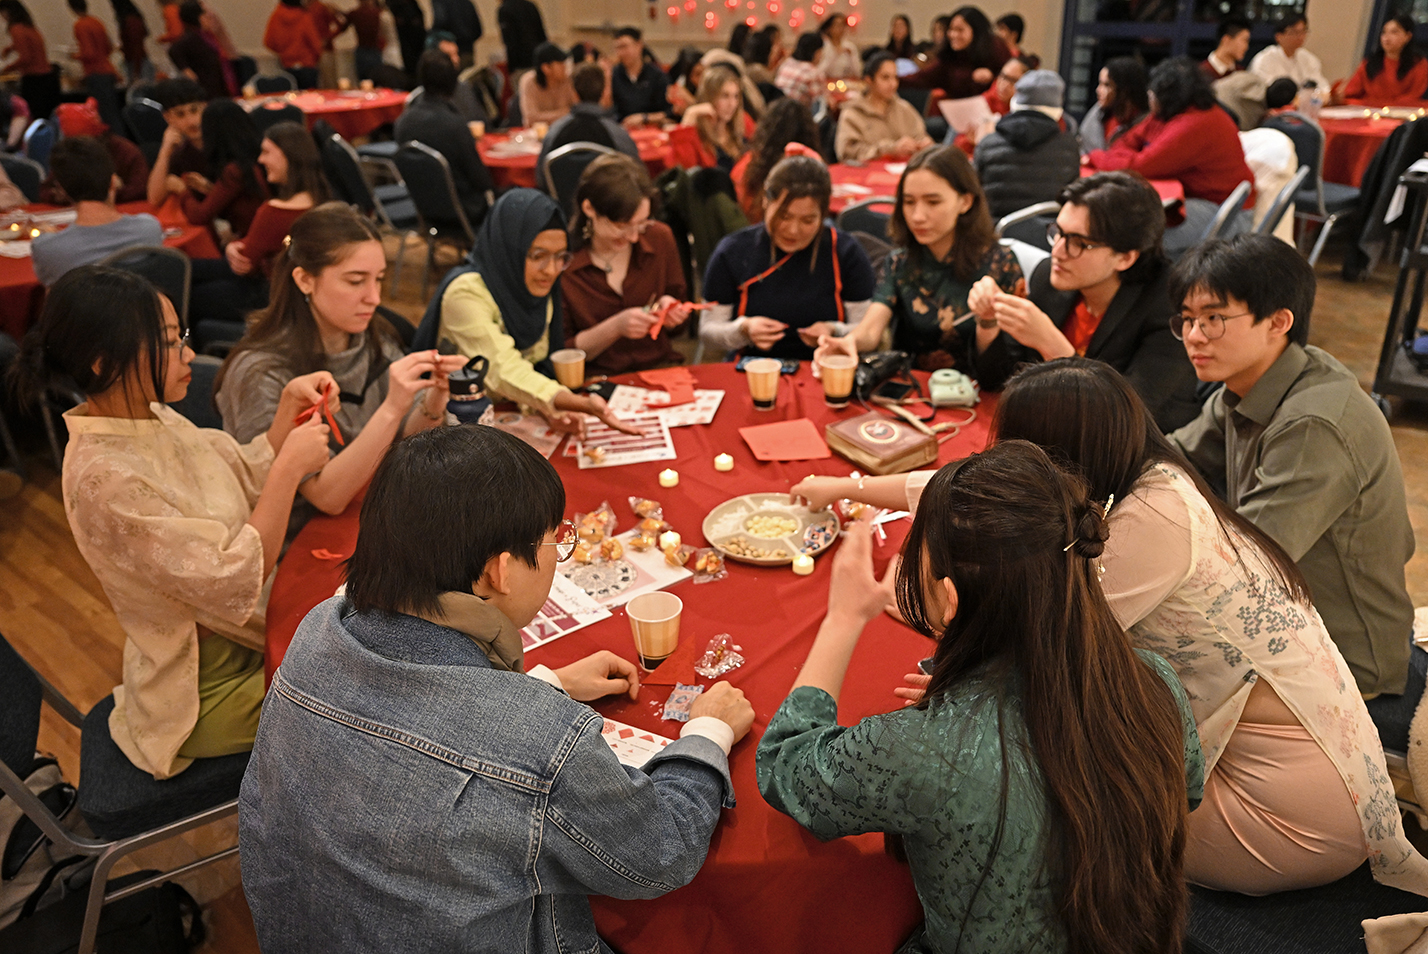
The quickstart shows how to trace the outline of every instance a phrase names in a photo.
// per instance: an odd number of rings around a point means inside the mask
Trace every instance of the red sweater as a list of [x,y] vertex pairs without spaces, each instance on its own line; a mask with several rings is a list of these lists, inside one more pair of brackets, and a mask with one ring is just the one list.
[[[1110,149],[1092,151],[1088,157],[1091,167],[1101,171],[1128,170],[1137,172],[1149,179],[1176,179],[1182,183],[1187,198],[1200,198],[1216,203],[1223,202],[1242,180],[1254,183],[1254,176],[1245,161],[1237,125],[1221,107],[1213,106],[1206,109],[1191,107],[1167,122],[1152,116],[1126,132]],[[1247,203],[1254,203],[1253,184]]]
[[310,15],[304,9],[279,3],[271,15],[266,28],[263,40],[264,45],[276,53],[283,67],[316,67],[323,49],[323,42]]
[[289,209],[277,207],[270,200],[259,207],[245,236],[239,242],[240,249],[265,276],[271,277],[274,260],[294,222],[310,209]]
[[245,191],[242,171],[235,161],[226,165],[206,196],[201,197],[186,191],[181,198],[181,206],[186,219],[193,225],[208,225],[216,218],[227,219],[236,235],[246,235],[250,229],[259,208],[267,198],[266,184],[261,177],[261,167],[255,164],[248,174],[259,179],[260,189],[253,191]]
[[1369,78],[1366,71],[1367,60],[1361,63],[1344,88],[1343,95],[1348,102],[1375,106],[1396,105],[1424,106],[1422,99],[1428,87],[1428,60],[1420,58],[1401,80],[1398,76],[1398,59],[1385,57],[1382,69],[1376,77]]
[[78,49],[78,55],[84,75],[107,75],[118,76],[117,71],[110,60],[110,56],[114,48],[103,23],[92,15],[85,15],[76,19],[73,29]]
[[11,45],[3,52],[8,53],[13,51],[17,57],[13,65],[15,70],[25,75],[48,75],[52,71],[43,37],[35,28],[18,23],[8,26]]

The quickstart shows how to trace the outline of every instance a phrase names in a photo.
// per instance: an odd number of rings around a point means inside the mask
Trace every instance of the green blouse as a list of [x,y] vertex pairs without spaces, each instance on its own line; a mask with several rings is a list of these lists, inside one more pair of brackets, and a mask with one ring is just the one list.
[[[1048,812],[1039,769],[1028,756],[1029,744],[1018,704],[998,705],[996,686],[976,679],[935,700],[927,708],[909,708],[866,718],[851,728],[837,725],[837,704],[828,693],[810,686],[793,690],[768,725],[757,750],[757,777],[764,799],[823,839],[875,831],[903,835],[911,871],[926,915],[923,936],[909,951],[1020,952],[1063,952],[1065,948],[1041,854]],[[1204,763],[1188,698],[1169,664],[1153,653],[1136,651],[1172,689],[1181,715],[1189,804],[1197,807],[1203,793]],[[983,876],[997,829],[1003,771],[1007,776],[1006,822],[993,865]],[[1002,732],[1014,757],[1004,761]]]

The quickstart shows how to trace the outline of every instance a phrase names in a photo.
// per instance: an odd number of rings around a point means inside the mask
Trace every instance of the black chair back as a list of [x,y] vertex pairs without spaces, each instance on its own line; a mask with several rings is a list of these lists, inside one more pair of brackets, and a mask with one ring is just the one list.
[[8,642],[0,634],[0,698],[7,700],[0,710],[0,760],[22,779],[29,774],[33,766],[41,715],[42,687],[33,670]]
[[280,122],[294,122],[300,125],[305,125],[305,115],[301,109],[295,105],[288,103],[276,108],[272,108],[266,105],[257,107],[250,112],[249,116],[260,136],[270,127]]
[[147,279],[167,297],[175,307],[182,325],[187,326],[191,280],[191,263],[189,258],[179,250],[161,246],[138,246],[113,253],[97,263],[140,275]]
[[397,151],[393,160],[402,176],[417,212],[427,229],[434,229],[440,233],[463,235],[468,243],[474,244],[475,233],[463,210],[447,160],[439,152],[420,142],[414,141],[403,144]]
[[9,178],[20,190],[29,202],[39,202],[41,185],[46,175],[45,169],[36,162],[24,156],[0,153],[0,164]]
[[928,110],[931,90],[906,87],[900,86],[898,92],[900,97],[912,105],[919,115],[925,117]]
[[542,173],[546,190],[557,202],[568,217],[572,214],[575,193],[580,179],[587,166],[600,156],[614,154],[615,150],[593,142],[583,141],[561,146],[551,151],[546,157]]
[[376,204],[371,188],[361,169],[357,155],[350,145],[338,134],[334,133],[323,142],[321,153],[324,170],[328,180],[339,198],[369,215],[374,211]]
[[1322,129],[1311,120],[1297,113],[1292,112],[1266,118],[1261,126],[1283,132],[1294,144],[1297,159],[1300,165],[1309,167],[1309,172],[1295,200],[1296,205],[1306,204],[1306,199],[1311,199],[1309,211],[1322,215],[1322,161],[1325,139]]
[[23,147],[25,155],[47,170],[50,154],[59,137],[58,126],[53,120],[41,118],[33,121],[24,134]]
[[256,91],[261,94],[270,94],[294,91],[299,87],[293,74],[283,71],[276,74],[255,76],[253,80],[253,85]]
[[861,232],[886,240],[891,210],[897,200],[893,196],[873,196],[847,206],[836,218],[837,228],[847,232]]
[[167,124],[163,116],[163,110],[160,104],[150,99],[140,97],[129,102],[122,110],[122,116],[135,142],[141,145],[148,143],[161,143]]
[[190,366],[191,379],[186,396],[181,401],[172,402],[169,406],[189,420],[197,427],[222,429],[223,423],[214,403],[214,384],[223,360],[209,355],[196,355]]

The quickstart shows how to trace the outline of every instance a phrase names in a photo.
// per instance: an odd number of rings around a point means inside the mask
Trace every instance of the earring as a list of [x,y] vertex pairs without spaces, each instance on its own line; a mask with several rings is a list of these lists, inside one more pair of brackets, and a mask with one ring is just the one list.
[[593,224],[590,219],[587,218],[583,226],[582,233],[583,238],[587,240],[591,239],[593,235]]

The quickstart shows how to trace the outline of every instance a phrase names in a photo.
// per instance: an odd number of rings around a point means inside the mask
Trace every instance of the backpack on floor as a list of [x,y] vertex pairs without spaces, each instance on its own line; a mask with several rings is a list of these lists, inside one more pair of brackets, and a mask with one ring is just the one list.
[[[182,887],[171,882],[165,882],[103,906],[99,920],[96,950],[105,954],[183,954],[202,943],[206,934],[198,904]],[[87,892],[79,891],[0,931],[0,950],[8,954],[72,954],[78,947],[87,900]],[[108,881],[107,888],[112,891],[155,875],[155,871],[142,871]]]
[[[82,896],[95,860],[93,856],[71,855],[55,845],[36,823],[26,816],[14,799],[0,796],[0,930],[77,891]],[[77,790],[64,780],[56,759],[46,756],[37,756],[25,781],[26,787],[39,798],[67,830],[82,836],[91,835],[77,806]]]

